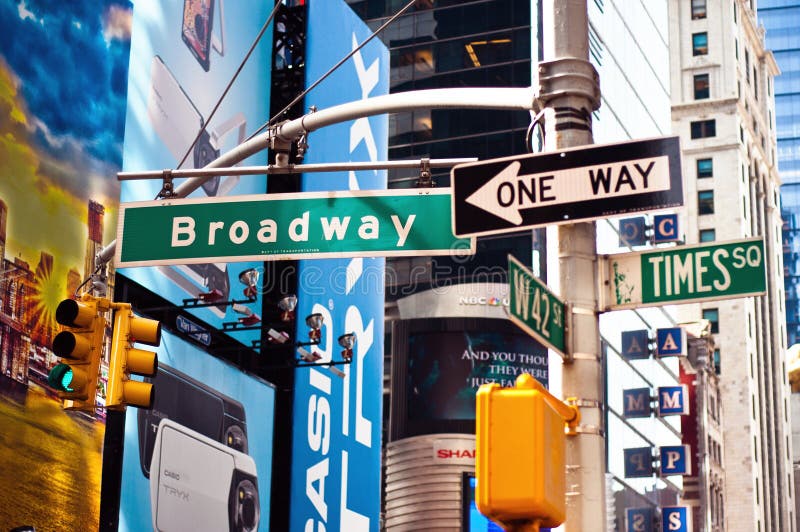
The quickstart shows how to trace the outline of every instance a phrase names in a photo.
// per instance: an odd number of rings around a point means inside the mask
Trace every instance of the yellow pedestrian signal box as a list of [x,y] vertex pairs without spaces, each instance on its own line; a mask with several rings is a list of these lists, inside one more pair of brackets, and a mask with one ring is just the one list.
[[559,401],[530,375],[523,374],[518,377],[514,388],[503,388],[497,383],[482,385],[477,392],[476,415],[476,503],[479,511],[494,521],[504,525],[530,523],[536,526],[555,527],[564,522],[566,516],[565,487],[565,421],[577,422],[578,410]]
[[146,376],[154,376],[157,370],[157,353],[133,347],[135,343],[142,343],[153,346],[159,346],[161,335],[161,326],[160,322],[135,315],[129,303],[114,303],[115,313],[111,351],[109,359],[109,368],[106,403],[106,408],[121,409],[128,405],[144,408],[152,408],[154,393],[153,384],[130,379],[131,374]]
[[84,294],[80,300],[68,299],[61,301],[57,307],[55,315],[56,321],[67,328],[56,335],[52,344],[52,349],[55,355],[61,358],[62,362],[54,366],[48,374],[48,383],[58,391],[59,397],[65,400],[64,407],[68,409],[91,411],[95,410],[100,361],[104,342],[106,321],[104,315],[109,308],[109,300]]

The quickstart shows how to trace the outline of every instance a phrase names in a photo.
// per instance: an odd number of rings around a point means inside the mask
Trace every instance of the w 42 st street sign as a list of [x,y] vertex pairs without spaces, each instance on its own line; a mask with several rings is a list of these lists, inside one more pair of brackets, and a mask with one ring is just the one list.
[[764,245],[763,238],[754,238],[742,240],[684,246],[612,255],[608,256],[601,264],[601,278],[604,284],[601,294],[600,310],[613,310],[671,304],[744,297],[764,294],[766,290],[766,275]]
[[554,294],[522,264],[512,256],[508,255],[509,300],[508,311],[510,320],[544,345],[559,352],[562,356],[566,353],[565,330],[565,304]]
[[510,157],[454,166],[450,174],[453,193],[453,225],[455,235],[462,236],[501,233],[550,224],[570,223],[630,213],[671,208],[684,205],[680,166],[680,150],[678,136],[606,145],[596,145],[539,154]]

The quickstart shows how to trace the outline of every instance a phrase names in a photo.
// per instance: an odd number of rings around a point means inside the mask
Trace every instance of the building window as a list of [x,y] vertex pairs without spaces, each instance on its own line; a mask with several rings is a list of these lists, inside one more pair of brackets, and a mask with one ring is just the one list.
[[706,99],[710,97],[709,82],[709,74],[699,74],[694,76],[694,99]]
[[704,242],[711,242],[715,241],[715,229],[703,229],[699,231],[699,242],[703,243]]
[[709,190],[703,191],[698,191],[698,213],[701,215],[714,213],[714,195],[713,191]]
[[705,158],[696,160],[697,178],[706,178],[713,177],[713,160],[710,158]]
[[691,4],[692,12],[692,19],[699,19],[706,18],[706,0],[692,0]]
[[715,120],[709,120],[695,121],[690,123],[691,131],[691,138],[693,139],[710,137],[714,137],[716,134]]
[[758,83],[757,70],[755,66],[753,68],[753,80],[754,96],[755,100],[758,100],[759,96],[758,95]]
[[708,54],[708,47],[707,32],[702,32],[700,33],[696,33],[692,35],[693,56],[704,55]]
[[746,80],[749,84],[750,82],[750,60],[749,51],[745,49],[745,72]]
[[719,349],[715,349],[713,354],[715,371],[717,375],[719,375],[721,371],[721,364],[720,351]]
[[708,320],[711,325],[711,333],[715,334],[719,333],[719,312],[717,308],[702,309],[702,318]]

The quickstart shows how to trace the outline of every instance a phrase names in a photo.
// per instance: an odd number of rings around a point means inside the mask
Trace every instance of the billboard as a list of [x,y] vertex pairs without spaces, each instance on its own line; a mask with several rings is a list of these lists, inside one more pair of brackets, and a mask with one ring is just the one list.
[[546,387],[549,382],[548,356],[546,348],[506,319],[468,318],[426,318],[394,321],[392,335],[392,407],[390,425],[390,439],[395,440],[423,434],[450,433],[475,433],[475,399],[478,388],[485,383],[497,383],[504,387],[513,386],[516,379],[521,373],[529,373]]
[[172,334],[164,331],[158,352],[159,368],[157,375],[151,379],[156,390],[153,409],[129,409],[126,418],[119,523],[119,531],[158,530],[244,530],[269,529],[275,390],[271,385],[203,352]]
[[516,377],[522,373],[529,373],[546,386],[548,382],[547,353],[525,334],[509,334],[497,331],[467,330],[443,332],[436,331],[411,333],[408,339],[408,354],[406,390],[408,401],[407,414],[410,418],[429,420],[475,420],[475,394],[481,384],[496,382],[505,387],[513,386]]
[[[210,115],[240,66],[272,9],[268,3],[252,1],[188,0],[181,2],[161,2],[147,0],[136,3],[133,25],[124,151],[124,171],[133,171],[202,167],[242,142],[247,135],[269,119],[270,79],[272,38],[270,29],[264,34],[212,117]],[[253,314],[260,312],[260,297],[249,303],[239,278],[241,273],[252,268],[263,272],[261,261],[231,265],[216,260],[200,264],[119,269],[120,273],[177,305],[202,297],[204,302],[217,302],[221,304],[189,309],[190,313],[212,327],[221,329],[223,323],[236,323],[243,314],[235,312],[227,301],[240,301]],[[209,198],[266,192],[266,176],[223,176],[210,179],[189,197]],[[154,200],[163,187],[162,180],[123,181],[121,193],[121,202]],[[261,334],[254,329],[229,333],[244,344]],[[268,155],[264,151],[244,161],[245,165],[266,165]],[[147,231],[129,236],[147,244]]]
[[[340,377],[323,367],[296,368],[295,380],[290,525],[291,530],[320,530],[377,531],[379,527],[382,402],[384,258],[356,258],[349,259],[301,261],[298,269],[299,289],[298,318],[317,312],[323,315],[322,340],[316,349],[324,361],[340,358],[337,338],[344,333],[355,333],[357,339],[351,364],[343,366],[344,376]],[[311,84],[372,33],[343,1],[311,2],[308,6],[306,57],[306,81]],[[388,93],[388,51],[376,38],[357,53],[305,97],[305,103],[323,109],[343,103]],[[311,163],[386,160],[388,118],[384,115],[361,119],[316,131],[308,135],[310,148],[304,162]],[[370,190],[386,188],[386,171],[318,173],[303,176],[303,191],[341,190]],[[307,329],[299,325],[297,337],[306,336]]]
[[[0,1],[0,257],[0,458],[0,487],[5,495],[0,508],[0,531],[27,524],[39,530],[93,530],[99,527],[101,464],[105,426],[102,411],[95,414],[66,412],[46,381],[47,373],[58,361],[50,347],[58,329],[54,313],[60,301],[73,295],[92,274],[94,253],[114,237],[119,188],[115,175],[121,167],[132,7],[130,1],[77,1],[65,3]],[[113,286],[113,276],[106,281]]]

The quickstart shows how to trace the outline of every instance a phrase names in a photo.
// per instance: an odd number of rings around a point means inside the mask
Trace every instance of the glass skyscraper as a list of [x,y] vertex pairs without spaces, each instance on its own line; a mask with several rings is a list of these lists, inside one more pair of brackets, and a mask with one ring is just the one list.
[[767,48],[771,49],[781,72],[774,80],[775,105],[778,146],[777,156],[779,172],[782,180],[781,195],[783,226],[784,276],[786,296],[787,336],[788,346],[800,342],[800,225],[800,0],[761,0],[758,4],[758,19],[766,30],[765,40]]

